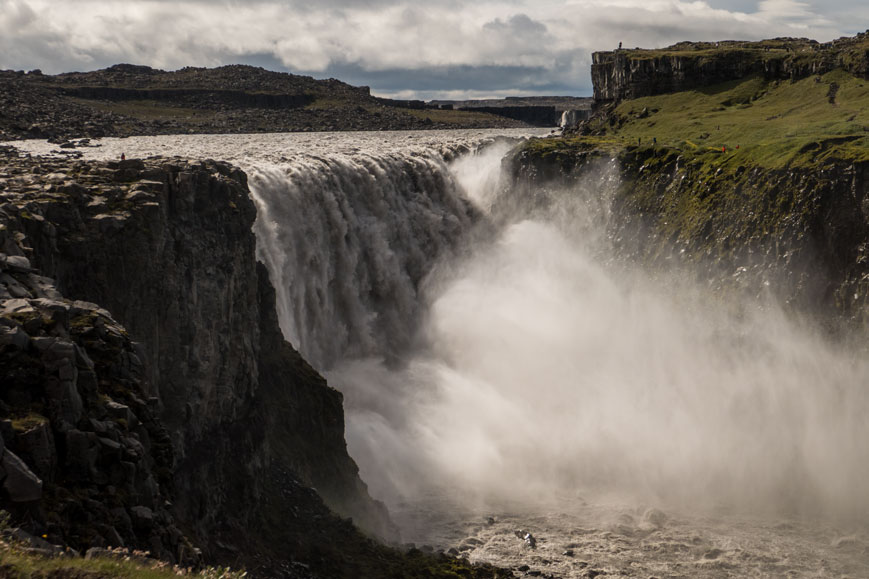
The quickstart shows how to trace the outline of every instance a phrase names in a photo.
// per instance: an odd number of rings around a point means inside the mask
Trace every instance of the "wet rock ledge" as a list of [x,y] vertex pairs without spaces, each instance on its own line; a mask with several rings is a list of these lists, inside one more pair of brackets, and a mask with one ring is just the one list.
[[[225,163],[172,158],[103,162],[19,157],[15,149],[0,148],[0,482],[0,504],[26,532],[78,549],[111,546],[145,549],[162,558],[187,565],[201,560],[233,564],[266,574],[365,575],[364,561],[390,559],[335,511],[377,536],[394,538],[394,529],[381,505],[370,499],[344,444],[342,398],[281,337],[274,306],[274,292],[264,267],[255,260],[255,241],[251,229],[255,214],[243,172]],[[285,561],[306,561],[291,572]]]

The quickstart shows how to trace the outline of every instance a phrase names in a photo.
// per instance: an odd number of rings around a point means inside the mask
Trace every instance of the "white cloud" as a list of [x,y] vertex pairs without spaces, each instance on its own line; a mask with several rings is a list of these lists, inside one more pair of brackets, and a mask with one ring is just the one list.
[[824,17],[820,16],[814,11],[809,3],[796,0],[762,0],[759,4],[758,15],[769,22],[784,21],[797,28],[806,30],[818,27],[831,27],[833,23]]
[[[210,66],[260,58],[293,71],[329,77],[353,69],[355,83],[371,84],[375,92],[450,91],[473,93],[483,87],[456,84],[472,77],[453,74],[457,70],[502,68],[505,78],[490,90],[527,92],[557,90],[587,93],[589,53],[618,45],[659,47],[683,40],[757,39],[778,36],[809,36],[828,41],[848,30],[846,12],[832,12],[823,5],[793,0],[764,0],[753,10],[748,2],[739,2],[729,11],[721,1],[663,0],[482,0],[474,2],[435,0],[423,3],[389,0],[307,2],[270,0],[207,2],[200,0],[0,0],[0,68],[40,68],[47,72],[97,68],[124,61],[171,69],[187,65]],[[401,75],[418,80],[411,71],[441,71],[439,87],[398,86]]]

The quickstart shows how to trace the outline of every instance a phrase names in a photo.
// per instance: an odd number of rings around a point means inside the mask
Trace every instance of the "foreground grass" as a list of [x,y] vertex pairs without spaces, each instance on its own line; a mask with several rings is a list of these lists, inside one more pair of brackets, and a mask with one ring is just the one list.
[[210,567],[198,572],[177,568],[156,560],[151,563],[134,554],[119,552],[112,558],[98,557],[87,559],[80,557],[49,557],[29,552],[23,547],[0,541],[0,576],[7,578],[53,577],[58,578],[93,579],[108,577],[125,577],[141,579],[177,579],[180,575],[194,579],[241,579],[246,573],[223,568]]
[[535,142],[529,146],[543,156],[567,154],[571,151],[595,149],[613,152],[631,147],[672,149],[687,157],[721,165],[754,165],[770,169],[817,164],[828,160],[869,161],[869,82],[838,69],[821,77],[810,77],[797,82],[769,81],[756,77],[720,84],[702,89],[635,99],[620,103],[607,117],[593,120],[589,126],[593,135]]

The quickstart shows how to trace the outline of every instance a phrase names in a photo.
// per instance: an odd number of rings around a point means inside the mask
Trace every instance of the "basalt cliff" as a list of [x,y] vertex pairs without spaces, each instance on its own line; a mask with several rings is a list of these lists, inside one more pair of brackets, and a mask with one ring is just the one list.
[[707,87],[759,74],[768,80],[796,80],[841,69],[861,78],[869,78],[869,34],[864,33],[853,37],[822,43],[806,39],[783,38],[756,42],[727,41],[717,42],[684,42],[659,50],[625,49],[593,53],[592,75],[595,102],[605,103]]
[[491,577],[495,571],[420,553],[400,553],[380,543],[398,539],[384,507],[371,499],[345,446],[342,397],[285,341],[277,324],[274,291],[264,266],[255,260],[254,209],[244,173],[224,163],[173,158],[108,163],[19,157],[16,151],[5,149],[0,177],[0,444],[0,507],[9,511],[20,538],[49,550],[62,546],[84,551],[118,546],[149,551],[152,556],[185,566],[222,563],[262,576],[309,577],[445,576],[454,567],[474,577]]

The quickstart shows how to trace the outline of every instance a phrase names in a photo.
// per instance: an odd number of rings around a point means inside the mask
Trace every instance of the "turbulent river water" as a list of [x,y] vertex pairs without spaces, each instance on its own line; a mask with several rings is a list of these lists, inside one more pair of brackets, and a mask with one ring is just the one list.
[[[609,201],[618,182],[614,164],[603,162],[585,182],[533,192],[514,190],[501,174],[501,160],[528,130],[158,137],[102,140],[99,147],[82,149],[87,157],[106,158],[176,155],[230,160],[245,169],[259,214],[255,227],[259,258],[268,266],[277,294],[283,334],[345,394],[348,446],[374,496],[386,502],[407,540],[531,573],[570,577],[869,577],[869,362],[842,344],[832,345],[806,324],[787,317],[771,302],[730,304],[678,275],[655,275],[616,258],[608,237]],[[48,152],[53,146],[35,141],[18,145],[33,152]]]

